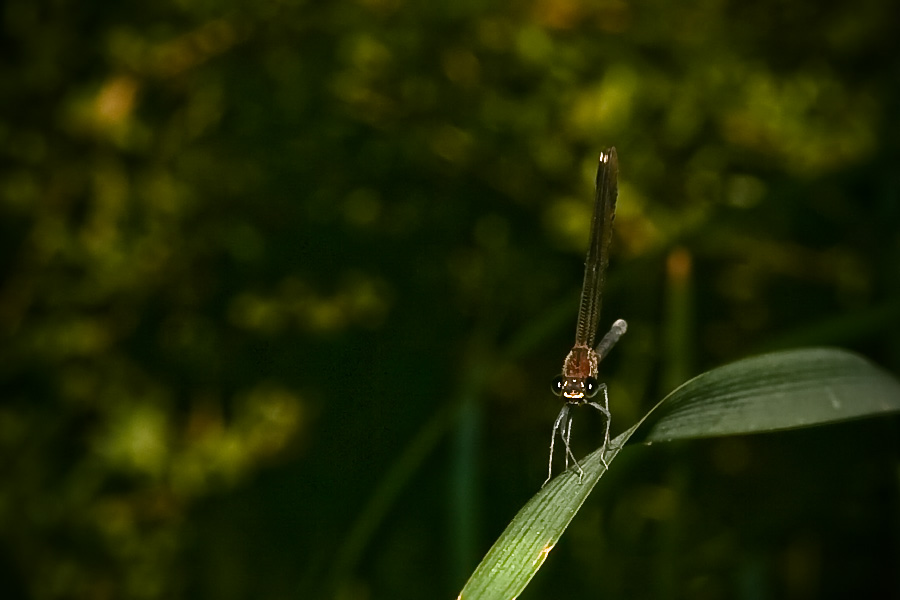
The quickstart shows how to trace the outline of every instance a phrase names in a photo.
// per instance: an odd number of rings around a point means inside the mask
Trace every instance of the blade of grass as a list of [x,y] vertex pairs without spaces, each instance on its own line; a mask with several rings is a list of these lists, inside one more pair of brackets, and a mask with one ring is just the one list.
[[601,455],[609,465],[627,442],[650,442],[778,430],[900,412],[900,382],[858,355],[838,349],[814,348],[774,353],[747,359],[710,371],[685,383],[664,399],[638,423],[615,439],[608,449],[596,450],[581,462],[585,475],[581,483],[573,469],[562,473],[535,495],[517,514],[477,567],[459,596],[460,600],[514,599],[526,587],[605,471]]
[[601,456],[609,463],[617,454],[631,432],[626,432],[614,439],[607,450],[598,449],[580,462],[584,472],[583,480],[579,481],[578,473],[573,469],[567,470],[549,482],[523,507],[480,563],[460,594],[457,600],[484,599],[514,599],[525,587],[540,567],[605,470]]
[[766,354],[746,359],[715,369],[691,379],[668,395],[645,419],[628,443],[642,443],[783,430],[837,422],[900,411],[900,382],[859,355],[835,348],[808,348]]

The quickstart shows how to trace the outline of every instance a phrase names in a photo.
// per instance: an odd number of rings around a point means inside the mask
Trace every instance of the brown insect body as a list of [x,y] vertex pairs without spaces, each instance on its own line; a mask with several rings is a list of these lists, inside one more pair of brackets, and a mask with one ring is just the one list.
[[[626,331],[627,323],[620,319],[615,322],[610,330],[595,347],[602,298],[601,294],[608,260],[618,189],[618,160],[615,147],[600,153],[597,173],[593,215],[591,221],[589,246],[585,262],[585,271],[576,329],[575,344],[564,360],[562,373],[554,379],[552,387],[553,393],[562,398],[564,403],[554,423],[551,438],[547,481],[551,479],[554,445],[557,434],[565,446],[565,459],[567,468],[571,457],[581,477],[584,472],[573,454],[569,443],[572,426],[571,406],[589,405],[601,412],[605,418],[604,448],[609,442],[610,416],[606,385],[597,380],[599,362]],[[596,401],[591,399],[599,395]]]
[[584,346],[575,346],[565,358],[562,371],[562,395],[568,403],[577,404],[584,402],[587,396],[592,395],[588,385],[588,377],[596,380],[598,373],[598,367],[599,359],[597,353],[591,348]]

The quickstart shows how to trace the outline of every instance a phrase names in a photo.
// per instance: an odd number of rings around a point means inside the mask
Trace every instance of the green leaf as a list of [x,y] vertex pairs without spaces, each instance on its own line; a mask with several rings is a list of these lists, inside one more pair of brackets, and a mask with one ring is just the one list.
[[858,355],[838,349],[814,348],[773,353],[742,360],[695,377],[672,392],[638,423],[612,441],[609,448],[599,448],[580,462],[585,474],[580,482],[577,472],[571,469],[557,476],[522,508],[479,564],[459,596],[461,600],[507,600],[518,596],[538,570],[606,469],[603,462],[610,463],[626,443],[663,441],[790,429],[890,413],[900,412],[900,382]]
[[540,490],[519,512],[498,539],[478,566],[459,596],[459,600],[482,599],[510,599],[518,596],[538,570],[605,470],[601,456],[609,463],[621,448],[631,431],[612,439],[609,448],[596,450],[580,462],[585,475],[581,481],[576,470],[570,469],[560,474]]
[[641,443],[774,431],[825,424],[900,411],[900,382],[859,355],[842,350],[827,348],[811,348],[772,353],[746,359],[713,370],[693,378],[672,392],[646,417],[628,442]]

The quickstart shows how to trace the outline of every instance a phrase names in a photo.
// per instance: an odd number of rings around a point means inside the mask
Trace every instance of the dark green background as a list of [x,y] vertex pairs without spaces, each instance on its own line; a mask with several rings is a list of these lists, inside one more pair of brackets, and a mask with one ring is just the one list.
[[[896,374],[900,365],[900,50],[895,2],[537,0],[529,2],[290,1],[164,0],[142,3],[6,0],[0,14],[0,185],[2,284],[0,291],[0,577],[2,598],[337,598],[454,598],[481,555],[544,479],[550,428],[560,406],[548,389],[572,340],[597,154],[615,144],[621,163],[619,207],[601,327],[625,317],[631,328],[602,368],[610,390],[614,434],[627,427],[676,385],[703,370],[766,349],[830,344],[855,349]],[[896,420],[880,420],[792,433],[630,449],[622,454],[522,598],[900,598]],[[603,427],[597,416],[580,410],[573,435],[579,456],[597,446]]]

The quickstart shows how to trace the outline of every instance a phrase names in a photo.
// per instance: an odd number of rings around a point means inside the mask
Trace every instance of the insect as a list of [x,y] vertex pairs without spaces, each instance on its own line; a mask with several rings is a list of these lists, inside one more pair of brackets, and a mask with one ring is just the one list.
[[[565,402],[554,423],[551,438],[547,483],[552,476],[554,444],[558,433],[565,447],[565,464],[568,469],[570,457],[583,478],[584,472],[571,450],[570,443],[573,416],[572,407],[586,404],[600,411],[605,419],[604,449],[609,443],[610,421],[609,401],[606,384],[598,381],[598,365],[627,330],[627,324],[622,318],[615,321],[607,334],[594,346],[598,327],[603,287],[617,199],[618,158],[615,148],[611,147],[600,154],[596,181],[595,202],[591,224],[590,243],[585,263],[585,271],[574,345],[564,361],[561,375],[556,377],[552,385],[553,392]],[[602,395],[602,402],[593,400]]]

